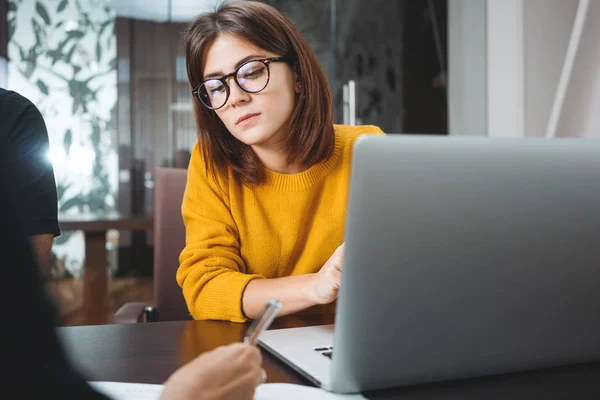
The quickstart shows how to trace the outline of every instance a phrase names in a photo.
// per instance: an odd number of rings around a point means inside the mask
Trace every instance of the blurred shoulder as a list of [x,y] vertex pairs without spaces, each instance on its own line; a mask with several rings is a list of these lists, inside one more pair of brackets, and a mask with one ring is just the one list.
[[340,139],[347,144],[352,145],[357,138],[362,135],[385,135],[384,133],[378,126],[372,125],[348,126],[350,125],[334,125],[334,129],[336,137]]
[[340,137],[356,139],[359,136],[364,134],[379,135],[384,135],[383,131],[378,126],[372,125],[348,126],[350,125],[334,125],[334,130],[336,135]]
[[34,113],[35,114],[39,114],[39,112],[35,106],[30,100],[16,92],[6,89],[0,88],[0,109],[4,113],[13,114],[19,114],[26,110]]

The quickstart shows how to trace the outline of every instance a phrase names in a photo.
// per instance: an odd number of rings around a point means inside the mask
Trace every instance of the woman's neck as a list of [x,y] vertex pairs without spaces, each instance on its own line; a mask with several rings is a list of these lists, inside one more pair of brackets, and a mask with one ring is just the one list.
[[275,149],[265,148],[258,146],[253,146],[253,149],[264,166],[266,168],[274,172],[284,174],[294,174],[303,172],[309,169],[309,166],[298,163],[290,164],[287,160],[287,155],[284,151]]

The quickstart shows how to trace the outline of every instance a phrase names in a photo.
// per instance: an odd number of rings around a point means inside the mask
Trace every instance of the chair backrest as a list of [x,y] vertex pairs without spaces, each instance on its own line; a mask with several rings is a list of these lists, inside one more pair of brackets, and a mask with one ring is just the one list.
[[175,168],[155,168],[154,204],[154,303],[155,311],[154,320],[159,321],[170,321],[191,319],[190,315],[181,290],[175,279],[179,263],[178,258],[185,245],[185,229],[182,218],[181,209],[184,192],[187,180],[187,170]]

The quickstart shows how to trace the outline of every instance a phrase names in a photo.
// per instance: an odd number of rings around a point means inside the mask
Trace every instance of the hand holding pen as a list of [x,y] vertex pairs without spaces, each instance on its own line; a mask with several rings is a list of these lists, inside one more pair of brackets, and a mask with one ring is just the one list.
[[[260,334],[268,328],[281,308],[282,306],[278,300],[270,299],[265,306],[258,318],[253,321],[248,330],[244,338],[243,343],[253,345],[257,345]],[[262,376],[259,385],[265,382],[267,378],[266,372],[262,368]]]

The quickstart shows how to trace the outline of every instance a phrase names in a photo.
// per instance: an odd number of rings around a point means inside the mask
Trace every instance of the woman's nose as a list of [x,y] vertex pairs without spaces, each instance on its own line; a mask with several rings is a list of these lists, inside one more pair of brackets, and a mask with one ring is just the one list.
[[230,90],[230,95],[228,101],[232,106],[236,106],[242,103],[246,102],[250,100],[250,94],[245,91],[241,89],[236,80],[232,77],[230,77],[227,82],[229,86]]

